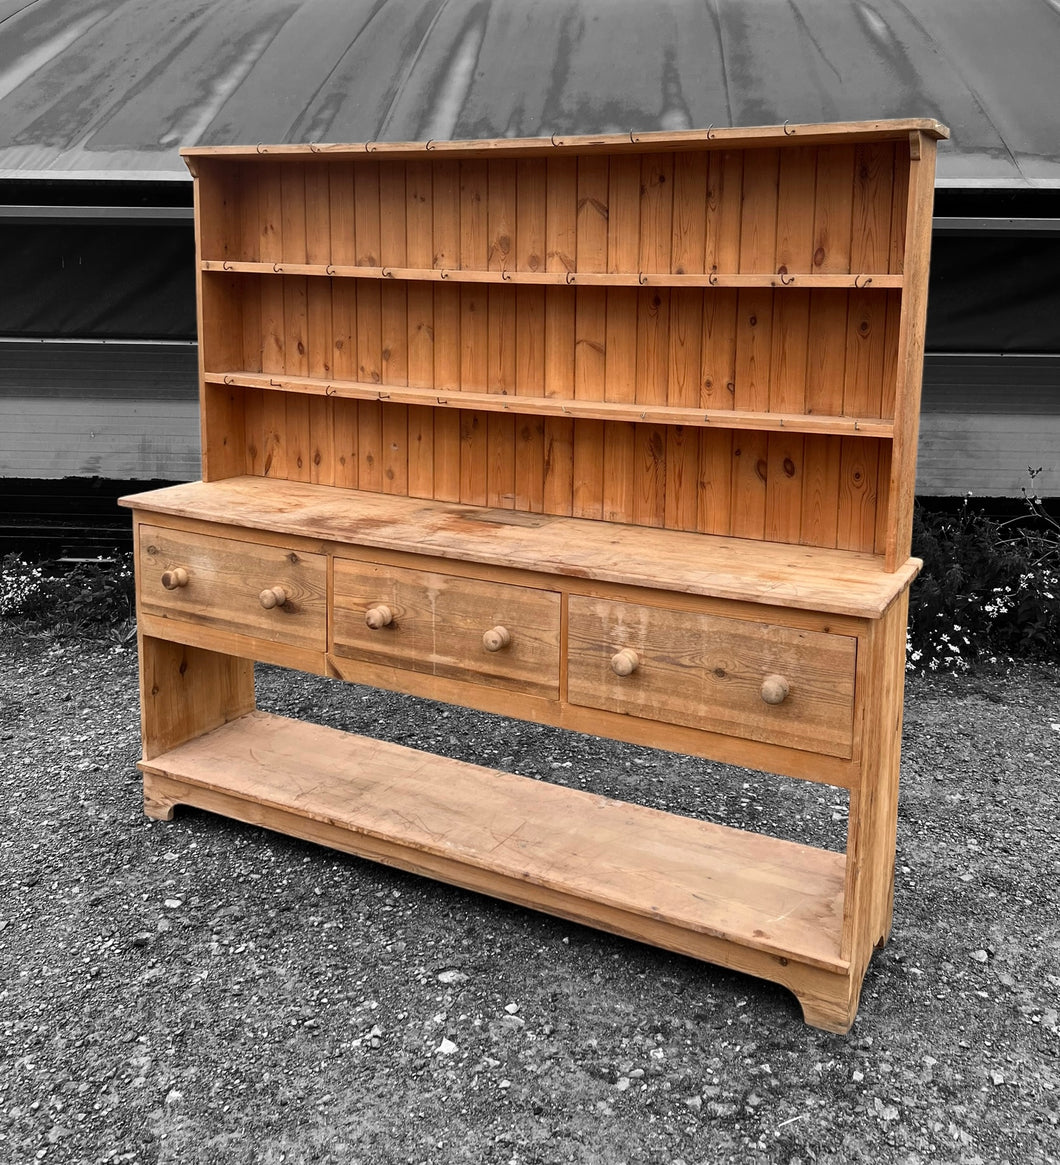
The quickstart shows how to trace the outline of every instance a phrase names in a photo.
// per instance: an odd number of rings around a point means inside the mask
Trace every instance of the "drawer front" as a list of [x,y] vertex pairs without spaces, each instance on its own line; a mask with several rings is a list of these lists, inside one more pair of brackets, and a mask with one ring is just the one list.
[[326,557],[283,548],[144,525],[140,527],[138,586],[142,608],[145,612],[288,645],[324,651],[326,642]]
[[855,638],[628,603],[571,596],[569,603],[568,699],[572,703],[845,758],[851,757],[856,646]]
[[[334,626],[332,650],[337,656],[482,684],[494,685],[553,699],[558,698],[560,646],[560,595],[555,592],[336,558],[334,569]],[[492,651],[484,643],[484,635],[491,632]],[[499,628],[507,632],[507,643]]]

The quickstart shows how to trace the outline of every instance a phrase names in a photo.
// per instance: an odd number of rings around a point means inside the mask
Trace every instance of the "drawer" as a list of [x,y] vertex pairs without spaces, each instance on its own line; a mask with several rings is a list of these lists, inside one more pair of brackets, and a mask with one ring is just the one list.
[[553,699],[559,698],[560,597],[557,592],[336,558],[334,568],[333,653],[337,656],[460,680],[493,685]]
[[856,638],[623,602],[571,596],[569,602],[568,699],[572,703],[845,758],[851,757],[852,747]]
[[142,611],[291,646],[324,651],[326,640],[326,556],[284,548],[145,525],[140,525],[138,585]]

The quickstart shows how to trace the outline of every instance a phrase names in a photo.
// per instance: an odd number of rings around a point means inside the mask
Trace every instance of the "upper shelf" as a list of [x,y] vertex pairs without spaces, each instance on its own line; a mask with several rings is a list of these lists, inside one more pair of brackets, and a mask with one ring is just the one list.
[[714,148],[724,149],[773,145],[797,139],[801,144],[893,140],[917,132],[936,140],[949,138],[949,128],[934,119],[912,118],[828,123],[806,123],[751,127],[713,127],[684,131],[634,131],[618,134],[586,135],[554,135],[544,138],[504,138],[472,141],[372,142],[349,144],[328,144],[312,143],[239,146],[200,146],[181,149],[181,154],[192,167],[197,158],[262,156],[303,158],[358,153],[394,158],[430,155],[460,158],[467,156],[481,157],[484,152],[516,157],[559,152],[594,153],[642,152],[648,147],[672,150]]
[[145,511],[323,540],[635,586],[864,618],[878,618],[913,579],[921,563],[910,558],[889,574],[880,555],[571,518],[243,475],[209,483],[193,482],[120,499],[123,505]]
[[903,276],[898,274],[864,273],[763,273],[749,274],[722,272],[690,273],[537,271],[497,269],[434,268],[281,262],[255,262],[209,259],[201,262],[201,269],[206,272],[296,275],[348,278],[477,283],[633,287],[640,286],[677,287],[776,288],[781,287],[883,289],[903,287]]

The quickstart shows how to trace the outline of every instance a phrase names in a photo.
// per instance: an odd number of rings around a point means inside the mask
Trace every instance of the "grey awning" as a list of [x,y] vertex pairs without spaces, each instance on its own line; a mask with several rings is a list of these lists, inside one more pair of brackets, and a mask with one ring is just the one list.
[[1060,0],[938,0],[917,6],[897,0],[837,4],[831,0],[383,0],[81,0],[0,0],[0,177],[171,178],[184,175],[178,145],[302,141],[414,140],[791,123],[933,116],[951,127],[952,140],[939,148],[939,183],[952,186],[1060,187],[1060,156],[1056,128],[1060,99]]

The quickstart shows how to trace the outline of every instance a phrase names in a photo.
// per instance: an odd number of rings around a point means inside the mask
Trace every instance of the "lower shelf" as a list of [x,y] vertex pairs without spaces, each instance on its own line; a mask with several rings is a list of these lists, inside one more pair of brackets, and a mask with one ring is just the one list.
[[839,854],[685,818],[261,712],[253,712],[142,764],[148,813],[168,819],[176,803],[186,803],[644,941],[782,982],[802,997],[806,992],[788,971],[813,968],[845,978],[850,969],[839,953],[846,858]]

